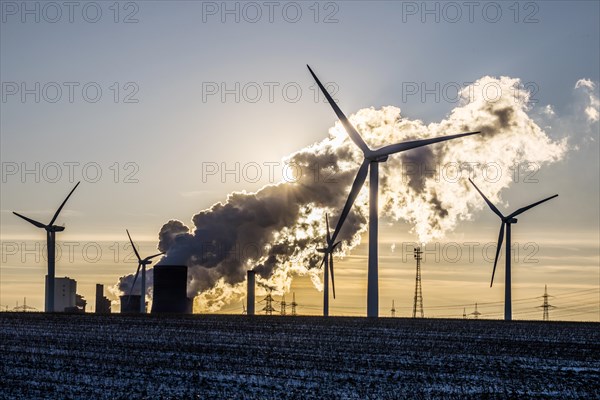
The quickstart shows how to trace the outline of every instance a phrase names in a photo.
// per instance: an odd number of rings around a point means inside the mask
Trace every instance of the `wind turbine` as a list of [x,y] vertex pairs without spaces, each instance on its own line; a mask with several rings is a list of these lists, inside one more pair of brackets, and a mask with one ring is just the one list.
[[331,237],[328,216],[326,213],[327,238],[326,236],[326,247],[317,249],[318,252],[324,253],[323,260],[321,263],[322,268],[324,264],[324,289],[323,312],[324,317],[329,317],[329,273],[331,273],[331,277],[333,293],[333,297],[335,300],[335,286],[334,281],[333,258],[332,254],[335,249],[341,242],[334,243]]
[[504,216],[486,197],[479,189],[469,177],[471,183],[483,198],[493,212],[501,218],[501,225],[494,264],[490,287],[492,287],[497,263],[504,238],[505,225],[506,227],[506,250],[505,291],[505,307],[504,314],[505,320],[509,321],[512,320],[511,287],[511,225],[517,223],[516,216],[538,205],[554,198],[558,196],[558,194],[549,197],[524,207],[520,208],[508,216]]
[[347,200],[332,237],[332,242],[335,240],[354,202],[366,179],[367,174],[370,169],[369,226],[369,249],[368,272],[367,305],[367,317],[378,317],[378,201],[379,163],[387,161],[388,157],[393,154],[424,146],[457,138],[476,134],[481,132],[472,132],[428,139],[409,141],[390,145],[374,150],[370,149],[329,94],[310,67],[307,65],[310,72],[341,122],[352,141],[358,146],[363,153],[364,158],[353,184]]
[[65,199],[55,213],[52,219],[47,225],[24,216],[15,212],[12,213],[39,228],[45,229],[47,233],[48,272],[46,285],[45,312],[54,312],[55,273],[55,236],[56,232],[64,231],[65,227],[63,226],[56,226],[54,223],[58,217],[59,214],[69,198],[78,186],[79,186],[80,182],[78,182]]
[[142,273],[141,284],[140,314],[141,312],[142,314],[146,312],[145,303],[146,281],[146,266],[152,263],[152,259],[161,255],[166,254],[163,252],[152,255],[142,259],[138,252],[132,239],[127,229],[126,231],[135,254],[138,260],[138,266],[130,292],[129,299],[130,299],[136,282],[141,268]]

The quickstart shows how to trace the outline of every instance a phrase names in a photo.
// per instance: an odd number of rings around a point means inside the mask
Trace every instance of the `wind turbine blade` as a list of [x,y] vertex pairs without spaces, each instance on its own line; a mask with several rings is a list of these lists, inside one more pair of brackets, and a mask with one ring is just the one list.
[[[506,223],[502,222],[498,241],[496,253],[493,270],[490,287],[492,287],[496,268],[500,252],[504,237],[504,230],[505,224]],[[507,246],[510,246],[510,243],[508,243]]]
[[378,156],[385,156],[428,145],[458,138],[472,135],[481,133],[478,131],[476,132],[472,132],[427,139],[417,140],[404,142],[383,147],[372,152]]
[[72,194],[79,185],[80,184],[80,180],[71,191],[57,210],[54,215],[52,219],[48,225],[51,227],[57,218],[60,212]]
[[157,254],[156,254],[146,257],[145,260],[150,260],[161,255],[163,255],[166,253],[162,252]]
[[504,217],[500,211],[496,208],[494,204],[489,201],[488,199],[479,189],[469,177],[469,180],[471,183],[483,198],[488,205],[494,213],[498,215],[501,219],[504,219]]
[[330,230],[328,218],[328,214],[326,212],[326,218],[327,236],[327,243],[328,245],[331,240]]
[[15,215],[29,222],[39,228],[44,228],[47,226],[42,223],[29,218],[22,215],[18,213],[14,212],[12,213],[15,214]]
[[508,218],[511,218],[516,216],[538,205],[554,198],[558,196],[558,193],[554,195],[549,197],[525,207],[523,207],[519,209],[511,214],[510,214]]
[[142,260],[137,250],[127,229],[126,230],[127,234],[129,238],[131,244],[133,248],[135,254],[139,262],[140,261]]
[[363,140],[360,135],[349,121],[345,115],[337,105],[311,68],[307,64],[308,69],[331,106],[347,132],[353,142],[365,153],[370,153],[371,151]]
[[334,242],[341,229],[344,222],[353,204],[365,181],[367,176],[369,165],[369,161],[365,159],[360,167],[352,186],[352,187],[337,224],[330,242]]
[[138,263],[138,267],[136,273],[134,277],[134,279],[130,292],[130,297],[133,293],[133,290],[139,274],[142,264],[140,263]]
[[319,268],[322,268],[325,262],[327,257],[327,253],[325,253],[325,254]]
[[329,265],[331,278],[332,286],[333,297],[335,300],[335,286],[334,277],[333,258],[332,253],[329,253]]

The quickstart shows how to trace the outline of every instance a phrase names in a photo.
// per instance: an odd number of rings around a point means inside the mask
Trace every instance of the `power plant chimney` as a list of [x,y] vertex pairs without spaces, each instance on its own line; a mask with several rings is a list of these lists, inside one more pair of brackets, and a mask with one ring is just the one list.
[[111,313],[111,307],[110,300],[104,296],[103,291],[103,284],[96,284],[96,293],[95,312],[102,314]]
[[251,271],[247,271],[247,307],[246,305],[247,311],[247,315],[255,315],[255,271],[249,270]]

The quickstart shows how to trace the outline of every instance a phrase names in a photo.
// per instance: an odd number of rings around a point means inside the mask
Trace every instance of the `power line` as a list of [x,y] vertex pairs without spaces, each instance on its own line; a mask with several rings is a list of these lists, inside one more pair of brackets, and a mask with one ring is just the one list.
[[[554,297],[562,299],[566,297],[582,297],[589,296],[595,294],[594,291],[598,292],[600,289],[588,289],[586,290],[576,291],[572,292],[568,292],[564,294],[557,294],[557,296],[552,296]],[[428,309],[437,309],[458,308],[462,307],[469,306],[469,304],[454,304],[452,305],[428,306]],[[536,296],[525,298],[513,299],[513,304],[516,303],[533,302],[544,296]],[[478,305],[483,307],[495,305],[500,305],[504,304],[504,300],[500,301],[478,303]],[[579,294],[584,292],[589,292],[591,293]],[[403,308],[409,308],[408,306]]]

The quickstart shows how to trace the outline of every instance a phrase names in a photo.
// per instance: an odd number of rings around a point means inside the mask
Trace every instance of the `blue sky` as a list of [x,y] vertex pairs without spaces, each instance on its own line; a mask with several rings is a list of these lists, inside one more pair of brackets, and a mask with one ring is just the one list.
[[[239,10],[239,23],[231,13],[222,22],[222,2],[170,2],[156,1],[119,3],[118,23],[110,2],[81,3],[73,10],[73,22],[69,22],[68,10],[61,5],[61,17],[51,24],[56,12],[41,2],[2,2],[2,22],[0,28],[0,77],[3,85],[0,118],[3,172],[1,228],[2,240],[40,240],[44,237],[9,214],[12,209],[47,219],[72,185],[65,163],[74,163],[74,178],[85,180],[66,208],[62,221],[69,227],[61,237],[70,240],[122,240],[126,226],[152,251],[161,225],[173,218],[189,224],[191,216],[221,200],[234,190],[255,191],[269,182],[264,175],[258,182],[230,178],[202,180],[202,168],[209,162],[220,164],[281,162],[281,158],[323,139],[336,119],[326,103],[314,101],[315,87],[305,66],[309,62],[324,81],[334,82],[341,107],[349,114],[365,107],[400,106],[403,116],[428,123],[440,121],[456,106],[454,86],[464,87],[486,75],[519,78],[533,93],[530,114],[554,141],[568,138],[569,150],[562,160],[539,169],[537,185],[516,184],[501,193],[509,210],[547,194],[560,193],[560,202],[537,212],[529,232],[544,234],[558,225],[567,237],[597,242],[585,251],[591,271],[576,285],[598,283],[599,170],[598,123],[587,120],[584,111],[589,101],[585,88],[574,89],[577,81],[587,78],[596,85],[590,92],[597,100],[600,65],[600,4],[594,1],[508,2],[476,2],[471,21],[464,2],[426,2],[432,13],[423,15],[423,2],[276,2],[271,23],[265,4],[228,2],[226,7]],[[10,304],[27,294],[6,282],[19,281],[18,261],[8,259],[1,272],[0,303]],[[483,227],[491,229],[488,236],[493,242],[497,228],[493,215],[484,210],[456,230],[467,235]],[[249,91],[224,97],[207,93],[208,88],[234,88],[237,83]],[[21,99],[22,84],[35,90],[38,81],[40,102],[31,94]],[[436,88],[436,84],[451,91],[422,96],[421,87]],[[98,277],[88,269],[74,278],[91,283]],[[51,174],[56,162],[63,176],[52,183],[43,173]],[[39,183],[32,174],[20,177],[23,168],[35,168],[40,165]],[[102,278],[107,285],[115,282],[123,268],[115,265],[113,275]],[[399,222],[388,234],[405,233],[409,227]],[[39,10],[39,23],[35,14],[21,15],[25,7]],[[39,287],[37,278],[26,278],[29,289]],[[42,273],[44,263],[24,263]],[[90,101],[98,87],[103,91],[97,102]],[[261,19],[253,20],[256,4],[262,12]],[[54,103],[56,85],[62,89],[61,98]],[[547,105],[555,112],[552,118],[542,112]],[[303,91],[297,101],[291,99],[298,87]],[[97,9],[102,11],[98,22],[92,24]],[[272,102],[268,97],[268,85],[274,87]],[[253,91],[257,86],[263,91],[257,100]],[[68,99],[69,84],[73,87],[73,102]],[[126,14],[138,22],[124,23]],[[418,93],[406,92],[417,85]],[[97,170],[103,175],[94,182]]]

